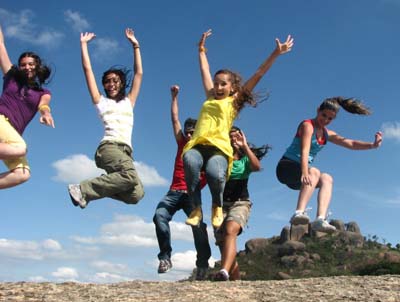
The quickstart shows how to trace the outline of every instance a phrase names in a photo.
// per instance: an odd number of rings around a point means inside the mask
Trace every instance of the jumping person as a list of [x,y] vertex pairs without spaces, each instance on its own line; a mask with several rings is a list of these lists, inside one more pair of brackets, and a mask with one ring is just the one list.
[[[177,144],[177,151],[174,164],[173,179],[169,191],[158,204],[153,219],[155,225],[157,238],[160,250],[158,256],[159,262],[158,273],[164,273],[168,271],[172,268],[171,255],[172,250],[171,243],[171,236],[169,223],[172,219],[176,212],[182,209],[188,217],[194,206],[189,200],[187,192],[187,188],[184,177],[184,173],[182,157],[182,151],[187,142],[191,139],[196,124],[196,120],[189,118],[184,122],[184,127],[183,131],[179,120],[178,99],[179,87],[175,85],[171,87],[171,94],[172,98],[171,105],[171,118],[175,140]],[[206,276],[208,269],[208,260],[211,255],[211,250],[209,244],[207,230],[207,226],[202,220],[199,227],[192,227],[195,246],[197,252],[196,271],[196,280],[203,280]],[[205,183],[204,173],[200,185],[203,187]]]
[[27,146],[22,136],[25,129],[38,111],[40,114],[40,123],[54,128],[54,122],[49,105],[51,97],[51,92],[43,87],[51,73],[51,69],[43,63],[41,58],[33,52],[25,52],[20,55],[18,61],[18,65],[12,65],[5,45],[4,36],[0,26],[0,64],[4,77],[3,89],[0,99],[0,158],[8,168],[8,172],[0,173],[0,189],[10,188],[26,182],[30,177],[30,168],[26,158]]
[[345,138],[333,131],[326,128],[335,118],[338,112],[340,107],[351,113],[356,114],[366,115],[370,114],[370,110],[359,101],[353,98],[333,97],[324,100],[317,109],[317,115],[315,118],[302,121],[298,127],[292,143],[287,149],[277,166],[276,172],[278,180],[292,189],[296,190],[300,190],[298,198],[296,210],[289,222],[294,225],[301,224],[308,224],[310,220],[306,212],[306,207],[315,189],[319,188],[318,199],[317,218],[311,225],[313,230],[322,232],[331,233],[337,229],[326,220],[328,208],[332,195],[333,179],[331,175],[322,172],[315,167],[311,166],[318,152],[325,146],[328,141],[343,147],[354,150],[364,150],[377,148],[381,145],[382,139],[382,132],[376,132],[374,142],[366,142]]
[[247,104],[255,106],[257,102],[252,92],[253,89],[262,77],[270,68],[278,56],[290,51],[293,45],[293,40],[290,35],[283,44],[276,38],[276,48],[272,53],[262,64],[252,77],[243,85],[238,74],[226,69],[217,71],[212,79],[206,54],[205,41],[211,34],[211,29],[203,34],[199,43],[199,58],[202,80],[207,100],[203,104],[198,120],[197,126],[192,138],[185,147],[183,153],[183,158],[186,182],[188,187],[188,192],[191,202],[196,206],[185,223],[196,227],[202,219],[201,194],[198,184],[200,172],[204,169],[212,198],[212,226],[219,227],[223,220],[222,209],[223,193],[226,180],[229,176],[233,160],[233,152],[229,137],[229,132],[235,119],[243,107]]
[[105,96],[99,92],[91,64],[87,44],[96,37],[94,33],[81,33],[81,47],[82,65],[90,95],[104,126],[105,134],[96,151],[95,160],[97,167],[104,169],[107,174],[76,184],[70,184],[68,188],[71,199],[74,205],[85,209],[89,201],[107,197],[122,201],[128,204],[136,204],[144,195],[143,186],[137,174],[133,161],[131,140],[133,124],[133,111],[140,89],[143,73],[139,43],[132,29],[126,28],[125,33],[126,37],[132,45],[134,56],[134,76],[128,94],[125,89],[129,86],[127,76],[129,72],[124,69],[112,68],[104,72],[102,80]]
[[214,230],[216,241],[221,253],[221,270],[214,275],[214,281],[240,280],[240,274],[239,267],[236,260],[237,248],[236,244],[237,238],[242,232],[248,221],[252,204],[250,200],[248,189],[248,181],[251,172],[259,171],[261,168],[260,160],[266,155],[270,147],[267,145],[257,148],[249,145],[244,133],[238,128],[234,126],[230,132],[230,137],[234,152],[233,157],[234,159],[230,177],[225,186],[223,197],[223,212],[224,220],[221,226]]

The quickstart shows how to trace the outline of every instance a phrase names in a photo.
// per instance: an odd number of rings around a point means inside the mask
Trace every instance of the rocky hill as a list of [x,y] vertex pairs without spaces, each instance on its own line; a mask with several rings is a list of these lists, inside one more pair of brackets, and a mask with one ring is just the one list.
[[[336,227],[337,231],[332,234],[313,232],[309,225],[285,226],[282,230],[280,235],[270,238],[255,238],[246,242],[245,250],[239,252],[237,257],[241,270],[242,280],[278,280],[296,278],[339,276],[375,275],[390,274],[400,274],[400,244],[393,248],[388,244],[379,243],[376,237],[367,238],[362,235],[357,222],[344,223],[340,220],[331,220],[330,223]],[[219,269],[217,264],[215,270]],[[212,272],[209,277],[212,278]]]

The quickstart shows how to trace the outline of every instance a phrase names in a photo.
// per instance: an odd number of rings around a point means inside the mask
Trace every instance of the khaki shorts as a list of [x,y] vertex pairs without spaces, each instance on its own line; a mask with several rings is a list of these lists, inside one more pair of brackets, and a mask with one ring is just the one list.
[[[4,115],[0,115],[0,142],[8,144],[14,146],[22,147],[26,148],[26,144],[21,136],[9,122],[8,119]],[[17,168],[25,168],[29,169],[29,165],[25,156],[11,159],[3,159],[3,161],[10,171]]]
[[252,204],[250,201],[242,201],[228,202],[224,201],[223,205],[223,209],[224,221],[220,228],[214,230],[214,234],[216,241],[216,245],[222,243],[225,233],[225,229],[224,224],[229,221],[234,221],[240,225],[241,229],[238,235],[240,235],[243,230],[247,224],[250,216],[250,212]]

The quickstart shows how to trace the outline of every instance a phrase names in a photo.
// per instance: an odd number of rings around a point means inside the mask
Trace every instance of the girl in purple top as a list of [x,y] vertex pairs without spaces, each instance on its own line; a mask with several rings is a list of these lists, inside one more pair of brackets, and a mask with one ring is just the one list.
[[27,147],[22,135],[26,127],[38,111],[40,112],[40,123],[50,126],[54,128],[54,121],[50,112],[49,104],[51,97],[50,91],[41,87],[50,76],[51,69],[42,63],[40,57],[32,52],[25,52],[20,55],[18,62],[18,66],[13,65],[10,60],[5,45],[4,36],[0,26],[0,66],[4,76],[3,81],[3,89],[0,99],[0,158],[5,164],[10,171],[0,174],[0,190],[18,185],[28,180],[30,176],[30,169],[27,161],[25,157],[27,151]]

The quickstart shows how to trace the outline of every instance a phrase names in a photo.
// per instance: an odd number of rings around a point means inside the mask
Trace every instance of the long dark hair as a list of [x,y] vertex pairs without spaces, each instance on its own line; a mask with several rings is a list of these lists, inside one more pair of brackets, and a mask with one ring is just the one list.
[[251,91],[243,87],[242,80],[241,76],[237,73],[227,69],[221,69],[215,73],[214,77],[219,74],[225,74],[229,76],[233,87],[233,91],[231,95],[235,95],[234,107],[237,114],[243,109],[246,104],[256,108],[258,101],[257,103],[256,97]]
[[[19,57],[18,62],[18,66],[12,65],[14,66],[9,70],[8,74],[15,79],[18,84],[22,87],[26,86],[33,89],[42,89],[42,85],[47,84],[52,71],[50,67],[44,64],[39,56],[33,52],[29,51],[27,52],[23,52]],[[30,57],[34,59],[36,67],[35,68],[35,77],[31,79],[27,77],[25,72],[18,67],[24,57]]]
[[[121,82],[121,88],[116,97],[116,101],[120,101],[126,97],[126,90],[129,86],[131,76],[131,72],[129,69],[123,68],[124,67],[120,68],[114,66],[104,72],[102,78],[102,83],[104,87],[106,76],[110,74],[116,74],[119,78]],[[107,97],[109,97],[106,90],[104,90],[105,93]]]
[[325,109],[334,111],[336,113],[339,111],[340,107],[341,107],[348,112],[354,114],[366,115],[370,115],[371,113],[370,109],[364,105],[361,101],[354,98],[346,98],[339,96],[338,97],[334,97],[328,98],[323,101],[318,108],[320,110],[325,110]]
[[[248,145],[251,150],[260,161],[266,154],[267,156],[268,151],[272,149],[272,148],[270,145],[266,144],[263,145],[258,147],[251,143],[247,142]],[[237,132],[237,131],[241,132],[241,130],[240,128],[236,126],[232,126],[230,132]],[[244,157],[244,153],[241,149],[239,152],[240,157]]]

